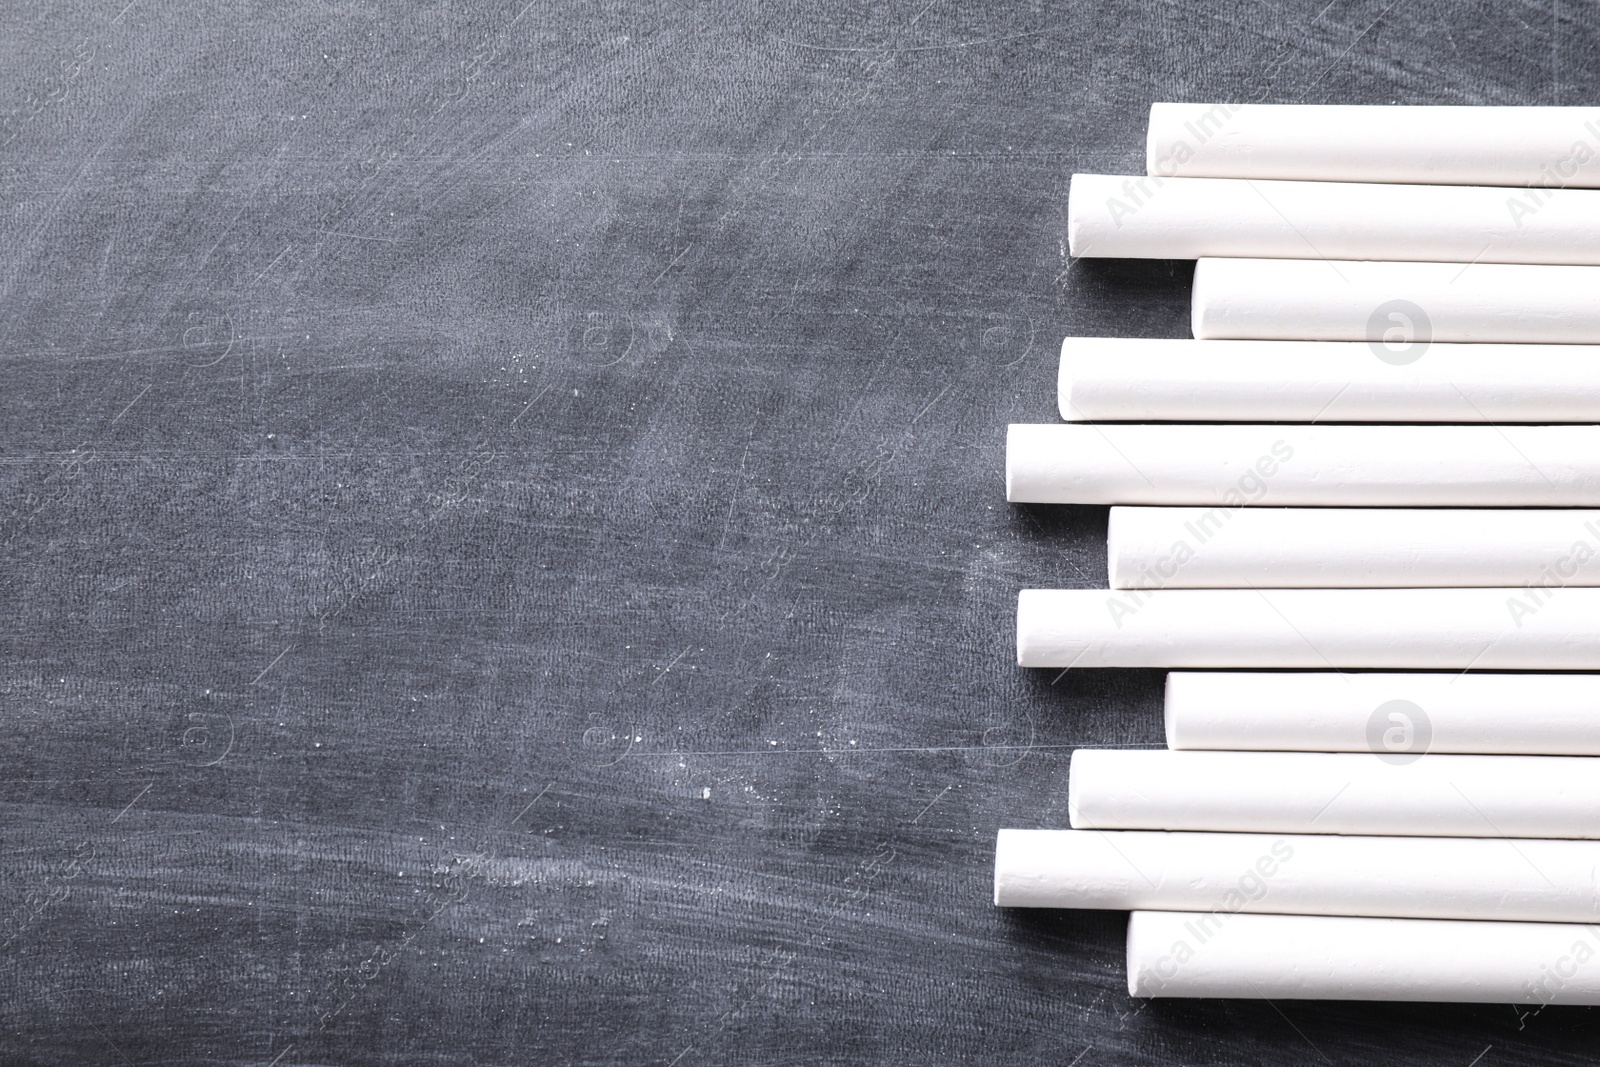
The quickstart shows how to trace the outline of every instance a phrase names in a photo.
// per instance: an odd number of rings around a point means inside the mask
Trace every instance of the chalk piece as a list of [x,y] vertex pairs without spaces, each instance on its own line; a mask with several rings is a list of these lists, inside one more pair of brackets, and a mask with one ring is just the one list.
[[1600,936],[1593,925],[1423,919],[1135,911],[1130,917],[1127,942],[1128,989],[1136,997],[1221,997],[1278,1000],[1297,999],[1449,1002],[1540,1005],[1600,1003]]
[[1600,345],[1413,344],[1354,341],[1215,340],[1067,337],[1062,344],[1058,380],[1058,408],[1065,421],[1194,422],[1384,422],[1513,423],[1600,422]]
[[1147,144],[1147,168],[1150,175],[1533,187],[1514,190],[1520,200],[1535,209],[1550,188],[1600,186],[1600,107],[1442,106],[1172,103],[1160,102],[1151,105]]
[[1255,833],[1600,839],[1600,758],[1581,756],[1468,755],[1396,752],[1338,753],[1079,749],[1073,753],[1068,782],[1069,818],[1073,829],[1132,829]]
[[1226,833],[1001,829],[997,837],[994,884],[996,906],[1096,909],[1391,916],[1592,923],[1600,918],[1596,873],[1600,868],[1600,841]]

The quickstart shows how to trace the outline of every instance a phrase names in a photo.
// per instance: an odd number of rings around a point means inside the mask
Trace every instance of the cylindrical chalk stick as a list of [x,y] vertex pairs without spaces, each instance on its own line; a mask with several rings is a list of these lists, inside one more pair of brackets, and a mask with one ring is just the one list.
[[1057,406],[1066,421],[1380,422],[1539,423],[1600,421],[1600,345],[1417,344],[1408,349],[1363,341],[1342,342],[1068,337],[1061,347]]
[[1600,426],[1494,426],[1130,424],[1012,424],[1007,441],[1007,495],[1012,502],[1215,506],[1224,511],[1248,505],[1295,506],[1342,506],[1553,507],[1600,506]]
[[1593,925],[1458,920],[1138,911],[1130,916],[1127,944],[1129,993],[1138,997],[1210,997],[1530,1004],[1600,1004],[1600,931]]
[[1072,256],[1176,259],[1247,257],[1542,264],[1600,264],[1600,190],[1549,190],[1537,211],[1527,209],[1518,191],[1489,187],[1398,185],[1330,182],[1141,177],[1079,174],[1072,176],[1068,216],[1069,249]]
[[1600,107],[1488,106],[1265,105],[1154,103],[1151,108],[1147,145],[1147,167],[1151,175],[1540,187],[1517,190],[1530,211],[1536,211],[1548,187],[1600,187]]
[[1600,344],[1600,267],[1485,263],[1467,264],[1259,259],[1201,259],[1193,280],[1191,327],[1196,339],[1288,339],[1371,342],[1399,359],[1415,358],[1418,342]]
[[1185,749],[1350,752],[1600,755],[1600,676],[1584,674],[1173,672],[1166,678],[1165,725],[1168,748]]
[[1508,509],[1240,508],[1229,511],[1204,508],[1115,507],[1111,512],[1108,533],[1109,580],[1113,589],[1215,588],[1522,587],[1530,583],[1543,589],[1600,584],[1600,511],[1568,509]]
[[1532,591],[1502,589],[1234,590],[1024,590],[1018,595],[1018,664],[1023,667],[1246,668],[1497,670],[1600,670],[1600,588],[1573,588]]
[[1455,837],[1600,838],[1600,758],[1563,756],[1260,752],[1080,749],[1073,752],[1068,781],[1069,818],[1073,829],[1129,829],[1301,834],[1346,834]]
[[994,886],[997,906],[1129,910],[1212,911],[1578,922],[1600,920],[1600,842],[1463,838],[1001,829],[997,839]]

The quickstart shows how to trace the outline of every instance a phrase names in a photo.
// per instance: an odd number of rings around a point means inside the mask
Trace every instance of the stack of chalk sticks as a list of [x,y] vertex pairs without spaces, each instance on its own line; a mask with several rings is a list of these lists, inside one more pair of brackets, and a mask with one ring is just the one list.
[[1018,601],[1018,663],[1035,668],[1166,667],[1166,750],[1084,749],[1072,755],[1068,830],[1000,830],[994,893],[998,906],[1129,909],[1128,986],[1134,996],[1362,999],[1540,1004],[1600,1004],[1600,672],[1600,634],[1600,108],[1153,105],[1146,176],[1075,175],[1068,204],[1071,251],[1076,256],[1195,259],[1191,340],[1068,338],[1061,353],[1058,425],[1012,425],[1007,446],[1007,496],[1017,502],[1109,505],[1109,590],[1023,590]]

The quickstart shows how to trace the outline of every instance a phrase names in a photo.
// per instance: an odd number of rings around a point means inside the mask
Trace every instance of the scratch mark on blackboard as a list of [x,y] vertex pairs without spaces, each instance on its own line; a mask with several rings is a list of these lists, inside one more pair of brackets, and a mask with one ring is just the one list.
[[952,786],[948,785],[912,820],[912,824],[918,823],[922,817],[928,813],[950,790]]
[[654,278],[650,284],[653,285],[658,282],[674,267],[695,247],[695,243],[691,242]]
[[257,683],[283,659],[293,647],[292,641],[277,657],[262,670],[250,684],[253,685]]
[[965,48],[997,43],[1044,35],[1047,31],[1042,29],[993,38],[971,41],[896,48],[856,46],[828,46],[816,45],[780,38],[775,38],[779,43],[809,50],[832,52],[861,52],[904,53]]
[[111,421],[108,426],[115,425],[151,388],[151,384],[147,384]]
[[687,647],[674,658],[671,662],[667,664],[649,684],[652,685],[659,681],[680,661],[691,651],[693,645]]
[[524,415],[531,409],[533,405],[553,388],[554,384],[553,382],[539,391],[510,422],[507,426],[514,425]]
[[938,0],[930,0],[907,25],[907,29],[914,27],[917,22],[940,1]]
[[261,280],[292,248],[292,244],[286,244],[285,248],[251,281],[245,288],[249,288]]
[[549,783],[512,819],[508,825],[514,824],[534,806],[552,787],[554,783]]
[[351,233],[343,231],[319,230],[318,233],[333,236],[345,237],[357,240],[395,244],[399,243],[397,239],[369,236]]
[[118,822],[144,795],[150,791],[154,784],[152,781],[143,788],[122,810],[118,815],[111,820],[112,825]]

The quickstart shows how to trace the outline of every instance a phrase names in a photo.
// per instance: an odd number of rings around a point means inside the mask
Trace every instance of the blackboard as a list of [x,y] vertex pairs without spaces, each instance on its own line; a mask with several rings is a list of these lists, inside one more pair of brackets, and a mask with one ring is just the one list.
[[1593,102],[1597,79],[1592,7],[1377,0],[1199,4],[887,2],[224,4],[76,1],[0,12],[0,691],[4,704],[0,1062],[19,1064],[824,1064],[1569,1063],[1588,1057],[1600,1033],[1588,1009],[1134,1001],[1125,994],[1121,914],[1000,912],[988,900],[996,828],[1064,825],[1067,758],[1076,745],[1160,745],[1157,672],[1027,672],[1014,667],[1013,598],[1022,586],[1103,586],[1105,510],[1008,506],[1002,484],[1004,426],[1054,418],[1055,349],[1064,334],[1185,336],[1190,264],[1070,261],[1064,198],[1073,171],[1139,172],[1151,100],[1548,104]]

